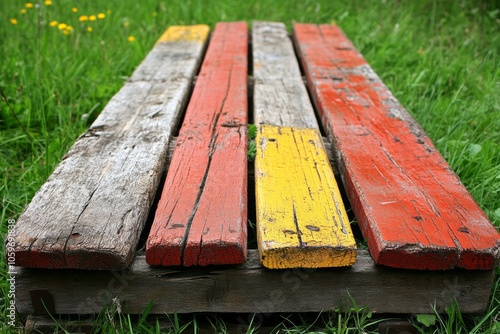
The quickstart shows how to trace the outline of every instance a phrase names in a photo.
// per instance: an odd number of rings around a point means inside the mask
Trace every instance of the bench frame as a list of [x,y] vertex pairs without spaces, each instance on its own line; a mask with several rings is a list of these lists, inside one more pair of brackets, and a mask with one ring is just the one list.
[[[482,313],[487,308],[494,279],[494,270],[470,270],[458,269],[439,271],[426,271],[399,269],[376,265],[367,250],[359,250],[356,263],[352,267],[312,269],[267,269],[261,266],[257,249],[249,249],[247,261],[241,265],[197,267],[157,267],[147,265],[143,251],[137,251],[129,269],[116,270],[36,269],[18,267],[16,278],[17,291],[16,306],[21,315],[73,314],[86,315],[100,313],[104,307],[115,305],[124,313],[140,314],[153,302],[150,314],[211,312],[238,313],[310,312],[348,309],[354,303],[376,313],[395,313],[400,314],[442,312],[456,301],[462,313]],[[254,180],[253,168],[249,168],[248,180]],[[331,143],[327,139],[324,144],[331,155]],[[247,90],[252,94],[252,83],[251,79]],[[167,168],[171,157],[171,151],[166,163]],[[253,207],[249,207],[249,212],[255,211]],[[249,204],[253,200],[250,193]],[[186,291],[191,293],[186,299]]]

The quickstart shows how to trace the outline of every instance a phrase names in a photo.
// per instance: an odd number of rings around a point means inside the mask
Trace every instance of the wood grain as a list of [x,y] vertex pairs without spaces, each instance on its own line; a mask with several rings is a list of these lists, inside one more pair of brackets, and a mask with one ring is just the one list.
[[[120,269],[128,266],[132,260],[139,237],[145,222],[159,182],[164,169],[169,140],[178,123],[190,89],[190,84],[200,61],[204,47],[204,40],[185,42],[163,42],[156,46],[135,72],[131,79],[111,100],[87,132],[79,138],[44,185],[40,189],[17,221],[15,232],[16,265],[30,267],[96,269]],[[179,52],[183,52],[182,66],[173,60]],[[167,64],[157,62],[162,59],[170,59]],[[162,70],[169,74],[165,78]]]
[[246,255],[247,195],[247,55],[248,32],[246,23],[218,23],[214,32],[191,98],[177,142],[147,243],[146,256],[148,263],[152,265],[198,265],[243,263]]
[[315,129],[305,129],[260,125],[256,139],[258,147],[255,162],[256,185],[257,235],[260,255],[264,266],[270,268],[310,268],[346,266],[354,264],[356,257],[356,245],[342,201],[341,196],[327,157],[319,132]]
[[261,267],[257,250],[249,250],[247,261],[243,265],[198,267],[152,267],[147,264],[143,255],[137,255],[130,270],[108,271],[87,271],[69,270],[59,271],[55,275],[53,270],[17,268],[16,283],[16,305],[20,314],[33,314],[30,291],[37,290],[48,291],[53,297],[57,314],[98,314],[104,305],[119,304],[123,313],[137,314],[143,311],[149,303],[154,303],[150,314],[211,312],[250,313],[297,312],[318,312],[342,307],[347,310],[353,299],[357,304],[378,313],[433,313],[433,304],[440,313],[456,299],[462,313],[481,313],[486,310],[494,277],[494,271],[457,270],[439,271],[422,271],[398,269],[375,265],[369,254],[364,250],[358,251],[358,260],[353,266],[340,268],[271,270]]
[[252,30],[254,90],[254,123],[282,126],[319,129],[312,105],[302,79],[297,59],[294,53],[293,46],[289,38],[283,23],[267,22],[253,22]]
[[499,256],[500,240],[498,233],[418,124],[394,97],[338,27],[325,25],[295,24],[294,37],[313,97],[324,125],[337,151],[340,170],[352,207],[372,255],[377,263],[395,267],[418,269],[447,269],[457,267],[471,269],[493,269]]
[[255,161],[256,179],[257,231],[259,250],[264,266],[271,268],[310,268],[353,265],[356,258],[356,246],[341,196],[324,148],[316,117],[303,82],[292,45],[283,23],[263,22],[253,22],[254,106],[254,118],[259,125],[257,140],[257,152]]

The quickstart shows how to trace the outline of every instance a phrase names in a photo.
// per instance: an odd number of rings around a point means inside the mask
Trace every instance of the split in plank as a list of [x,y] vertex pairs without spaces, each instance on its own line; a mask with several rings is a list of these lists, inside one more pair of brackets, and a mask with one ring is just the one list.
[[328,160],[314,112],[306,89],[302,80],[292,44],[282,23],[262,22],[254,22],[253,27],[253,53],[255,86],[254,97],[255,119],[258,124],[257,151],[255,160],[257,229],[258,246],[263,265],[269,268],[311,268],[348,266],[354,264],[356,259],[356,244],[334,174]]
[[[18,220],[15,229],[15,253],[16,265],[28,267],[95,269],[119,269],[127,267],[133,259],[138,241],[146,220],[165,166],[169,140],[178,124],[187,99],[191,84],[202,57],[209,30],[208,26],[199,25],[179,28],[170,28],[137,69],[131,78],[111,100],[87,132],[79,138],[47,181],[41,188]],[[186,41],[176,36],[170,38],[172,30],[185,31],[190,36],[197,36]]]
[[295,24],[294,29],[294,39],[312,91],[313,98],[339,158],[339,167],[353,210],[376,263],[396,267],[412,269],[448,269],[456,267],[471,269],[493,269],[499,254],[500,240],[498,233],[418,124],[394,97],[338,27],[327,25]]
[[154,221],[146,245],[146,259],[150,265],[200,265],[241,263],[245,261],[247,237],[247,56],[248,31],[246,23],[217,23],[193,92],[177,141],[162,194],[156,211]]

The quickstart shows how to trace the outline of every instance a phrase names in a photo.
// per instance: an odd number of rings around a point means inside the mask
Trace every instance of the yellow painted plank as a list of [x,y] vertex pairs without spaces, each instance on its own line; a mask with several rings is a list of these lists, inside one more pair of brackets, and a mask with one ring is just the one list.
[[257,151],[255,165],[256,179],[257,233],[259,252],[263,265],[268,268],[309,268],[349,266],[356,262],[356,245],[340,193],[323,145],[322,137],[317,129],[296,128],[261,125],[257,135]]
[[203,42],[207,39],[210,29],[208,25],[199,24],[201,25],[181,26],[172,26],[168,28],[158,40],[156,44],[163,42],[186,41],[194,41]]

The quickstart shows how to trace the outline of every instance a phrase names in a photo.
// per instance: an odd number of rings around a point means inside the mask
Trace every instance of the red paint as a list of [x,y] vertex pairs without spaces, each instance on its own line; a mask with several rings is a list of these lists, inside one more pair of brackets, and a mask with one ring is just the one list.
[[152,265],[198,265],[243,263],[246,259],[247,217],[247,56],[248,32],[246,23],[218,23],[215,30],[193,92],[177,142],[146,247],[146,262]]
[[396,267],[414,269],[450,269],[456,267],[488,270],[493,268],[500,246],[499,234],[479,207],[415,120],[409,115],[375,74],[338,27],[326,25],[295,24],[294,37],[313,97],[324,125],[340,153],[342,176],[354,212],[376,263]]

